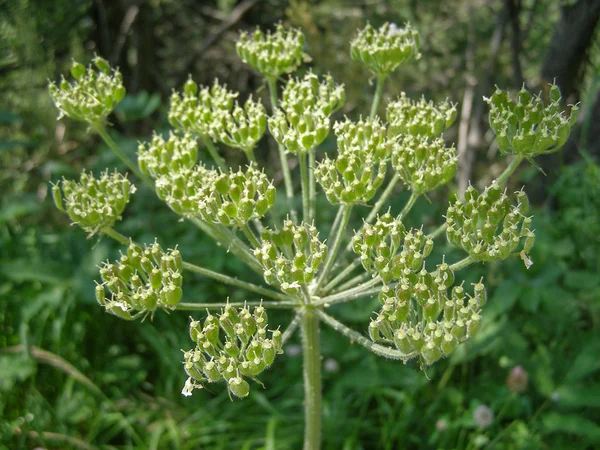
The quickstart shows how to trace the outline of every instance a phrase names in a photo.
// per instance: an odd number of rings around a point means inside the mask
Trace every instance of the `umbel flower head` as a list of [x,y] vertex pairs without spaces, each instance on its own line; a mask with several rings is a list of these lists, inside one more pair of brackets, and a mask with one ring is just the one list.
[[[381,278],[384,283],[388,283],[402,276],[404,268],[408,267],[412,270],[417,270],[422,267],[424,259],[428,257],[433,249],[433,241],[425,236],[422,231],[412,229],[407,231],[399,218],[394,218],[387,212],[378,218],[374,224],[365,224],[361,230],[354,237],[352,242],[354,252],[360,256],[360,260],[366,271]],[[402,243],[405,243],[402,252],[398,253]]]
[[92,174],[84,171],[81,175],[79,182],[64,179],[53,187],[53,198],[58,209],[68,214],[72,221],[90,234],[94,234],[104,228],[111,228],[120,217],[130,199],[130,195],[135,193],[136,189],[125,176],[117,172],[110,174],[106,171],[97,178]]
[[240,149],[247,153],[253,150],[264,134],[266,130],[267,120],[265,108],[260,102],[255,102],[251,97],[244,103],[243,107],[236,103],[232,111],[223,110],[215,114],[215,123],[212,127],[210,133],[213,140],[218,141],[230,147]]
[[219,84],[216,79],[211,87],[198,86],[191,78],[185,84],[182,92],[173,91],[170,101],[169,121],[177,129],[206,137],[219,135],[221,125],[218,119],[223,114],[228,114],[233,109],[234,101],[238,94],[228,90],[226,86]]
[[561,95],[558,87],[553,83],[549,90],[549,96],[550,104],[545,108],[540,95],[533,96],[523,88],[518,92],[516,101],[509,97],[508,93],[499,89],[489,98],[483,98],[490,105],[489,122],[496,136],[500,151],[504,154],[519,154],[529,158],[542,154],[552,153],[560,149],[565,143],[570,133],[570,129],[576,121],[578,113],[578,108],[575,104],[571,110],[571,116],[567,119],[564,112],[560,110]]
[[412,100],[407,97],[406,93],[402,92],[400,97],[396,101],[390,102],[387,106],[387,120],[389,124],[389,133],[392,135],[404,135],[423,136],[431,138],[437,138],[454,123],[457,113],[455,104],[451,104],[448,100],[435,104],[431,101],[427,101],[423,98],[417,101]]
[[418,33],[407,23],[403,28],[399,28],[394,24],[386,23],[376,30],[369,24],[358,32],[357,36],[350,42],[352,59],[363,62],[374,74],[385,77],[401,65],[412,59],[420,59]]
[[138,147],[138,163],[141,170],[144,174],[150,176],[155,179],[172,172],[177,172],[183,169],[190,169],[197,163],[198,145],[196,140],[191,134],[187,133],[180,137],[171,132],[167,141],[161,135],[155,134],[150,142],[146,143],[140,143]]
[[465,201],[458,199],[449,206],[446,214],[447,236],[449,242],[462,248],[476,261],[493,261],[504,260],[519,250],[519,254],[528,269],[532,263],[527,254],[534,245],[535,236],[531,228],[531,217],[526,217],[529,203],[525,192],[519,191],[515,193],[518,201],[516,206],[511,205],[509,198],[495,180],[492,185],[486,188],[481,194],[471,186],[465,191]]
[[284,87],[281,108],[276,110],[268,122],[270,131],[273,137],[290,152],[294,153],[310,151],[323,142],[329,133],[330,123],[329,116],[343,106],[345,95],[343,86],[335,84],[330,75],[325,76],[322,83],[313,72],[309,72],[301,79],[290,78]]
[[292,28],[286,29],[280,22],[276,27],[275,32],[268,31],[265,35],[258,27],[251,36],[243,32],[236,44],[236,49],[239,56],[243,61],[265,77],[274,79],[284,74],[293,72],[302,62],[303,56],[304,36],[300,30]]
[[158,179],[156,185],[157,195],[163,200],[177,213],[186,216],[200,218],[205,221],[234,227],[243,228],[250,220],[259,219],[272,207],[275,201],[276,189],[263,171],[259,171],[254,165],[249,165],[246,171],[239,169],[236,173],[231,170],[227,173],[215,170],[209,170],[200,165],[193,169],[167,174]]
[[[127,320],[133,320],[148,312],[154,312],[157,308],[174,309],[182,297],[182,261],[180,252],[175,249],[165,253],[157,242],[151,245],[142,247],[134,243],[130,244],[126,253],[121,255],[121,259],[113,263],[107,262],[99,269],[102,283],[96,286],[96,300],[110,313]],[[106,298],[106,289],[110,295]]]
[[184,352],[184,368],[189,377],[182,392],[186,396],[191,395],[194,389],[202,388],[204,383],[226,382],[229,392],[237,397],[243,398],[248,395],[250,387],[245,378],[254,379],[272,364],[277,354],[282,354],[282,335],[279,330],[271,331],[269,339],[267,334],[268,320],[266,310],[261,306],[256,307],[252,312],[246,307],[239,310],[227,305],[218,317],[209,313],[204,322],[192,320],[190,324],[190,336],[196,345],[195,349]]
[[285,293],[294,295],[300,291],[301,285],[310,283],[317,273],[320,266],[325,259],[327,251],[326,245],[318,239],[318,229],[313,225],[309,225],[303,222],[295,226],[292,221],[287,219],[280,230],[265,230],[262,235],[263,246],[254,250],[254,254],[264,269],[264,276],[267,283],[278,287]]
[[117,70],[112,70],[106,60],[96,56],[93,60],[93,64],[86,68],[81,64],[74,61],[71,71],[74,81],[68,82],[65,78],[58,84],[50,83],[49,88],[50,94],[56,106],[60,112],[59,118],[65,116],[77,121],[82,121],[97,125],[101,124],[121,101],[124,97],[126,92],[122,82],[122,74]]
[[[428,272],[423,264],[421,269],[415,269],[416,265],[415,261],[420,259],[422,251],[415,252],[413,248],[414,231],[406,234],[402,252],[396,257],[394,270],[400,273],[396,287],[384,286],[379,296],[382,307],[370,324],[368,330],[372,341],[389,340],[403,353],[406,359],[417,357],[426,365],[432,364],[442,357],[451,354],[459,344],[473,336],[479,328],[481,320],[480,309],[488,300],[484,285],[480,282],[474,284],[474,293],[472,297],[465,294],[462,284],[450,289],[454,282],[454,273],[444,261],[433,273]],[[407,238],[412,235],[411,239],[407,243]]]
[[456,150],[453,146],[448,148],[442,138],[431,138],[421,135],[414,136],[410,135],[399,136],[392,155],[392,165],[404,183],[415,193],[426,193],[450,181],[456,172],[458,159]]
[[294,113],[299,115],[307,111],[320,111],[326,116],[330,116],[341,108],[345,102],[345,91],[343,85],[335,83],[331,75],[327,74],[320,79],[320,78],[310,70],[301,78],[296,78],[290,77],[285,86],[282,93],[281,107],[288,114]]
[[385,178],[386,164],[393,147],[393,140],[386,138],[386,128],[377,118],[365,120],[361,119],[357,122],[353,122],[348,119],[334,124],[334,130],[337,137],[338,153],[336,160],[332,160],[327,156],[316,166],[315,175],[331,204],[350,204],[365,203],[373,197]]

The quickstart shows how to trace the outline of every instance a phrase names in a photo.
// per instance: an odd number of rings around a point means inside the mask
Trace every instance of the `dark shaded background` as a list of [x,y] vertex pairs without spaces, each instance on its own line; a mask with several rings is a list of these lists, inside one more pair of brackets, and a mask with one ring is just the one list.
[[[191,75],[203,85],[217,77],[245,97],[254,91],[269,104],[262,80],[238,60],[234,46],[240,30],[271,26],[278,21],[302,28],[307,40],[308,66],[319,73],[329,72],[347,87],[347,103],[342,113],[354,117],[367,111],[374,91],[368,72],[349,58],[348,43],[356,29],[370,23],[410,21],[420,31],[423,58],[393,74],[385,86],[388,100],[404,90],[413,98],[450,99],[459,104],[459,118],[446,137],[460,149],[460,169],[452,186],[419,201],[409,217],[411,224],[433,228],[441,222],[449,193],[462,191],[469,181],[482,187],[507,166],[493,142],[482,96],[491,94],[495,86],[515,90],[523,84],[537,93],[555,78],[569,105],[580,101],[582,113],[571,139],[561,152],[537,160],[546,175],[524,165],[511,182],[516,189],[525,183],[535,208],[534,224],[538,238],[529,272],[519,260],[468,269],[468,280],[484,276],[490,293],[482,330],[475,340],[424,373],[417,367],[379,359],[324,329],[324,448],[589,449],[600,447],[599,276],[600,256],[600,43],[600,1],[507,0],[503,1],[247,1],[0,0],[0,362],[0,448],[239,448],[292,449],[301,447],[302,427],[301,363],[296,341],[264,376],[265,390],[255,388],[247,400],[231,402],[219,385],[184,399],[180,393],[184,380],[179,349],[190,347],[185,315],[157,314],[153,323],[126,323],[104,313],[92,298],[97,263],[119,253],[113,242],[89,238],[55,210],[48,196],[49,181],[76,177],[83,167],[98,171],[121,164],[82,124],[55,120],[57,113],[47,94],[47,81],[68,72],[72,58],[87,63],[95,52],[121,68],[129,93],[112,118],[120,146],[133,157],[137,141],[167,130],[168,95]],[[150,193],[140,189],[117,229],[146,243],[157,237],[167,248],[179,244],[185,258],[218,271],[251,279],[240,264],[195,230],[177,221]],[[187,277],[187,301],[245,300],[245,294],[209,280]],[[364,300],[335,309],[334,314],[359,331],[364,331],[375,302]],[[280,182],[274,150],[265,139],[257,156]],[[508,375],[515,366],[521,366],[529,376],[525,391],[517,392]],[[472,413],[484,404],[496,415],[490,427],[478,427]],[[334,213],[321,198],[319,223],[330,221]],[[392,201],[392,210],[399,211],[408,195],[400,190]],[[439,244],[436,251],[455,259],[459,256],[449,245]],[[232,164],[243,161],[238,151],[224,151]],[[286,324],[288,316],[272,313],[271,324]],[[324,150],[334,150],[330,140]]]

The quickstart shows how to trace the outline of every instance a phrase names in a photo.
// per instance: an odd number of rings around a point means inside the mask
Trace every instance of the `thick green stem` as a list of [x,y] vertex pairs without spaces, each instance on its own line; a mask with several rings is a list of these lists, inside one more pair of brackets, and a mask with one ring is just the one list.
[[437,228],[431,233],[427,235],[427,238],[432,239],[434,239],[439,235],[445,232],[448,224],[444,223]]
[[414,205],[420,194],[413,191],[410,196],[408,201],[402,210],[399,215],[402,220],[410,211]]
[[307,308],[304,313],[301,324],[302,332],[304,386],[305,396],[304,400],[305,416],[304,450],[319,450],[321,441],[321,398],[322,394],[321,377],[321,359],[319,335],[319,321],[316,315],[317,311],[313,308]]
[[262,246],[259,240],[254,233],[247,224],[242,229],[243,232],[251,244],[254,248],[261,248]]
[[308,155],[304,154],[299,154],[298,157],[301,173],[302,198],[303,210],[303,219],[305,223],[310,224],[312,220],[311,216],[309,184],[308,162],[307,164]]
[[316,205],[316,179],[314,173],[315,168],[316,164],[316,149],[311,149],[308,154],[309,154],[308,173],[309,171],[309,198],[310,216],[312,221],[316,220],[315,219]]
[[[294,208],[292,207],[293,203],[294,195],[292,181],[286,153],[284,146],[278,143],[278,148],[284,181],[286,194],[290,209],[290,213],[293,221],[297,222],[297,214]],[[274,112],[278,105],[277,95],[276,78],[267,78],[267,81],[269,89],[272,108],[272,112]]]
[[250,164],[256,163],[256,159],[255,158],[253,149],[251,149],[244,151],[244,152]]
[[376,89],[371,108],[369,119],[373,119],[377,113],[378,108],[383,94],[383,88],[386,77],[385,75],[378,75],[377,80]]
[[322,270],[315,286],[314,292],[318,292],[319,288],[326,279],[329,271],[334,262],[341,244],[344,233],[346,229],[352,208],[352,205],[342,205],[338,211],[338,215],[340,215],[338,228],[335,230],[335,234],[327,240],[332,244],[328,248],[327,256]]
[[460,270],[465,267],[469,266],[471,264],[476,261],[470,256],[467,256],[461,260],[449,266],[449,267],[452,271],[456,271]]
[[227,172],[227,167],[223,158],[219,154],[210,137],[202,135],[202,138],[209,153],[217,165],[223,172]]
[[516,169],[524,158],[522,155],[516,155],[512,160],[508,167],[504,170],[504,171],[497,179],[498,184],[503,185],[506,183],[509,177]]
[[[251,307],[264,306],[264,302],[240,302],[218,303],[183,303],[183,302],[176,305],[176,310],[191,311],[201,311],[207,309],[219,309],[223,308],[228,304],[233,307],[237,307],[241,308],[246,306]],[[294,302],[269,302],[268,308],[287,309],[293,309],[298,307],[298,303]]]
[[406,361],[415,355],[411,354],[408,355],[401,351],[377,344],[363,336],[363,335],[349,328],[324,312],[320,310],[314,310],[319,319],[343,335],[349,338],[351,341],[359,344],[375,354],[390,359],[401,360]]
[[106,144],[128,167],[136,176],[154,190],[154,185],[151,179],[141,172],[138,166],[121,151],[116,143],[110,136],[106,130],[102,125],[95,125],[91,124],[92,128],[99,134]]

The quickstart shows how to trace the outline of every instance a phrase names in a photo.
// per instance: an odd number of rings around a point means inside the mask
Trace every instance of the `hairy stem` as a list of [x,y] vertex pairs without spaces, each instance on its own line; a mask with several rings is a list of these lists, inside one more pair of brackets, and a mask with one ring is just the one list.
[[278,300],[285,301],[289,300],[289,297],[284,294],[247,282],[216,272],[204,268],[187,262],[183,262],[183,267],[184,269],[221,282],[227,284],[247,290],[271,298]]
[[316,315],[317,311],[313,308],[307,308],[304,313],[301,320],[302,337],[304,386],[305,397],[304,401],[305,417],[304,450],[319,450],[321,441],[321,398],[322,394],[321,377],[321,359],[319,335],[319,321]]
[[299,310],[294,317],[286,329],[282,334],[282,345],[286,343],[293,335],[296,330],[300,324],[301,321],[304,314],[302,310]]
[[[280,158],[286,193],[292,219],[295,223],[297,220],[297,214],[293,206],[294,195],[292,181],[286,153],[283,145],[277,143]],[[274,112],[278,105],[276,79],[274,78],[267,78],[272,108],[272,112]]]
[[[218,309],[223,308],[228,305],[235,307],[241,308],[246,306],[253,307],[264,305],[263,302],[252,301],[254,302],[237,302],[221,303],[223,302],[215,303],[187,303],[181,302],[176,305],[176,310],[189,311],[194,311],[208,309]],[[298,307],[298,303],[294,302],[281,302],[269,302],[268,308],[285,309],[293,309]]]
[[376,89],[371,108],[369,119],[373,119],[377,113],[378,108],[382,97],[383,92],[383,88],[386,77],[385,75],[378,75],[377,80]]
[[351,263],[342,271],[334,278],[323,288],[322,293],[326,293],[330,291],[337,286],[337,284],[343,280],[347,276],[355,269],[360,265],[360,259],[356,259]]
[[331,267],[334,262],[341,244],[344,232],[346,229],[352,208],[352,205],[341,205],[338,211],[339,219],[339,227],[334,231],[335,233],[331,239],[331,247],[328,246],[328,253],[322,270],[316,284],[315,291],[316,293],[325,280]]
[[225,162],[223,158],[219,155],[217,150],[210,137],[202,135],[202,139],[209,153],[214,161],[217,165],[223,172],[227,172],[227,167]]
[[378,277],[373,279],[353,288],[322,298],[314,302],[314,305],[328,305],[345,302],[358,298],[380,292],[381,287],[373,288],[382,282]]
[[371,274],[367,272],[363,272],[365,273],[360,274],[344,283],[336,289],[335,293],[339,292],[352,288],[368,280],[371,276]]
[[142,173],[138,166],[121,151],[118,146],[116,142],[110,136],[106,130],[102,125],[98,125],[92,124],[92,128],[99,134],[106,144],[127,166],[137,177],[154,190],[154,185],[151,179],[149,179],[146,175]]
[[449,266],[449,268],[453,271],[457,271],[462,269],[462,268],[466,267],[475,262],[475,261],[471,256],[467,256],[461,260]]
[[309,159],[308,165],[309,181],[309,201],[310,215],[311,221],[315,221],[316,205],[316,181],[314,173],[315,168],[316,164],[316,149],[312,149],[308,151]]
[[303,212],[303,219],[305,223],[310,224],[312,221],[311,217],[310,196],[309,180],[308,161],[307,163],[308,155],[306,154],[299,154],[298,159],[300,167],[301,175],[302,196]]
[[349,328],[331,316],[320,310],[314,310],[319,319],[341,334],[349,338],[351,342],[355,342],[359,344],[375,354],[390,359],[401,360],[406,361],[415,355],[411,354],[408,355],[398,350],[387,347],[373,342],[357,332]]

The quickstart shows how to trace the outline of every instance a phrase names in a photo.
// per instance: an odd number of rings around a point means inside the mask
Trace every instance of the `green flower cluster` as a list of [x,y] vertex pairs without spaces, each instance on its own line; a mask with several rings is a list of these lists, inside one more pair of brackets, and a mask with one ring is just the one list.
[[318,272],[319,267],[325,259],[327,252],[327,246],[319,240],[319,233],[315,226],[304,223],[296,225],[289,219],[284,222],[281,230],[265,230],[262,235],[263,246],[254,250],[254,254],[264,269],[265,280],[268,284],[277,286],[285,293],[294,295],[299,293],[302,285],[310,283]]
[[386,128],[376,116],[375,118],[366,120],[361,119],[357,122],[353,122],[348,119],[334,124],[334,131],[337,137],[338,153],[336,160],[332,160],[327,156],[316,166],[315,175],[331,204],[348,204],[366,203],[373,197],[385,178],[387,161],[394,145],[394,140],[386,137]]
[[136,192],[135,186],[124,176],[116,172],[112,174],[104,171],[98,179],[92,174],[84,171],[81,176],[79,181],[72,181],[64,179],[52,187],[53,199],[58,209],[68,214],[71,220],[89,233],[94,234],[104,228],[111,228],[120,217],[130,199],[130,195]]
[[234,227],[243,228],[249,221],[260,218],[274,205],[276,194],[276,188],[263,172],[251,165],[244,171],[240,169],[236,172],[231,170],[227,173],[217,170],[210,170],[200,165],[192,169],[188,169],[166,174],[158,179],[156,183],[156,190],[159,197],[164,201],[178,214],[191,217],[197,217],[207,222]]
[[283,74],[293,72],[302,62],[303,56],[304,36],[300,30],[296,29],[285,29],[282,24],[277,24],[275,32],[263,33],[258,27],[250,37],[247,33],[243,32],[236,44],[236,49],[240,58],[258,72],[268,78],[275,79]]
[[218,141],[230,147],[240,149],[247,153],[251,153],[266,131],[267,118],[265,109],[261,102],[256,102],[250,97],[242,107],[237,102],[231,111],[220,111],[216,115],[211,134],[213,140]]
[[[174,309],[182,297],[182,261],[180,252],[175,249],[165,253],[157,242],[143,248],[137,244],[131,243],[128,248],[126,254],[122,254],[120,260],[114,263],[106,262],[100,269],[102,284],[98,284],[96,288],[96,298],[100,305],[104,307],[106,311],[126,320],[132,320],[148,312],[154,312],[157,308]],[[106,298],[106,288],[110,292],[110,298]]]
[[189,377],[182,392],[185,396],[189,396],[195,388],[202,388],[204,383],[211,383],[225,381],[230,392],[237,397],[246,397],[249,392],[249,385],[245,377],[254,379],[272,364],[277,354],[282,354],[282,335],[279,330],[271,331],[271,337],[267,339],[267,314],[263,306],[256,307],[252,313],[247,307],[240,310],[227,305],[218,317],[209,314],[203,324],[195,320],[190,323],[190,338],[197,344],[195,349],[184,352],[184,368]]
[[455,202],[449,206],[446,214],[447,236],[449,242],[462,248],[476,261],[496,261],[506,259],[517,250],[521,248],[520,256],[528,268],[532,263],[526,255],[534,245],[535,236],[531,228],[531,217],[525,217],[529,204],[526,194],[522,191],[516,192],[518,202],[516,206],[511,205],[509,198],[495,180],[492,185],[486,188],[481,195],[472,185],[466,190],[464,202],[457,198]]
[[410,135],[399,136],[392,155],[392,165],[404,183],[416,194],[426,193],[450,181],[456,172],[458,159],[456,150],[453,146],[448,148],[442,138],[431,138],[421,135],[414,136]]
[[369,326],[369,334],[372,340],[393,343],[408,359],[420,356],[424,364],[431,365],[442,357],[451,354],[459,344],[467,340],[477,332],[481,323],[480,309],[487,300],[485,286],[480,282],[474,285],[474,293],[472,297],[465,294],[462,285],[456,286],[449,290],[454,281],[454,275],[447,264],[443,263],[431,274],[424,267],[420,271],[406,270],[394,288],[385,287],[380,296],[382,306],[376,318],[372,320]]
[[140,143],[138,147],[138,163],[141,170],[144,174],[150,176],[155,179],[173,172],[177,172],[186,169],[190,169],[197,163],[198,147],[197,142],[191,134],[187,133],[181,137],[171,133],[166,141],[161,135],[155,134],[150,142],[146,143]]
[[49,92],[56,106],[60,112],[60,116],[66,116],[77,121],[81,121],[96,125],[101,124],[121,101],[124,97],[126,92],[122,82],[122,74],[117,70],[111,70],[107,61],[97,56],[93,60],[94,67],[90,66],[86,69],[82,64],[74,62],[71,71],[74,81],[70,83],[64,79],[57,85],[52,82],[49,86]]
[[390,282],[393,277],[392,270],[393,260],[400,246],[405,235],[405,228],[400,219],[394,219],[388,212],[385,215],[379,216],[374,224],[365,223],[359,232],[354,235],[352,242],[353,251],[360,256],[360,261],[367,272],[378,274],[385,283]]
[[220,85],[216,79],[212,87],[200,87],[190,78],[185,84],[182,92],[172,92],[168,117],[172,126],[183,131],[207,137],[216,137],[219,133],[221,124],[219,118],[230,113],[234,105],[234,101],[239,94],[228,90],[226,86]]
[[373,28],[370,24],[358,32],[357,36],[350,42],[352,59],[363,62],[372,72],[379,76],[386,76],[403,64],[412,59],[420,59],[418,33],[407,23],[404,28],[399,28],[394,24],[386,23],[378,29]]
[[290,78],[283,91],[283,99],[281,103],[281,109],[277,109],[269,120],[269,128],[272,135],[278,143],[293,153],[306,152],[311,150],[323,142],[329,133],[330,123],[329,117],[336,111],[343,106],[345,99],[344,89],[342,85],[336,85],[330,75],[325,76],[322,82],[313,72],[309,72],[301,79]]
[[516,101],[509,97],[507,92],[497,89],[491,98],[483,98],[490,105],[489,122],[496,136],[500,151],[504,154],[519,154],[530,158],[537,155],[551,153],[558,150],[564,145],[577,118],[578,109],[576,105],[572,107],[570,118],[566,118],[564,112],[560,110],[561,95],[558,87],[553,83],[549,90],[550,104],[545,108],[541,96],[533,96],[523,88],[518,92]]
[[418,101],[414,101],[408,98],[403,91],[400,96],[396,101],[390,102],[387,106],[387,120],[389,124],[389,133],[393,135],[401,135],[424,136],[431,138],[437,138],[454,123],[457,114],[456,105],[451,104],[448,100],[435,104],[431,101],[426,101],[423,97]]

